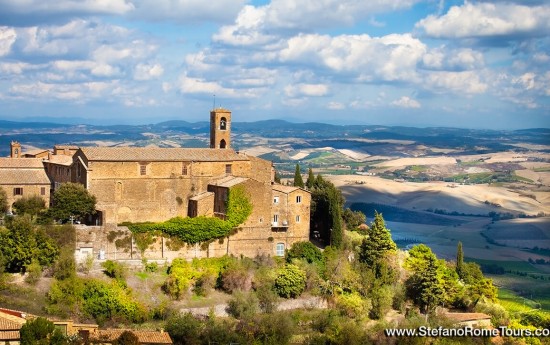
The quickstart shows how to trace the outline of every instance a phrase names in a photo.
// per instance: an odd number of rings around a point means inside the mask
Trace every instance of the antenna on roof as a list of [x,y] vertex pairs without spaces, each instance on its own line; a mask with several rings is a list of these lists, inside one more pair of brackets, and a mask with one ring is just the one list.
[[216,98],[215,100],[216,96],[217,95],[213,94],[213,110],[215,110],[216,104]]

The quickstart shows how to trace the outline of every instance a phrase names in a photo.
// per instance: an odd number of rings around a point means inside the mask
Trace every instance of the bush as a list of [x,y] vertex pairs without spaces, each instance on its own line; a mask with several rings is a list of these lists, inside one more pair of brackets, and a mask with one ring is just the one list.
[[168,318],[165,324],[165,328],[175,344],[196,345],[201,344],[201,333],[203,326],[203,322],[197,319],[190,313],[184,314],[176,314]]
[[108,276],[117,280],[117,281],[124,282],[126,277],[126,268],[120,263],[115,261],[109,260],[106,261],[102,263],[102,267],[104,268],[104,273]]
[[65,343],[64,338],[60,330],[50,321],[43,317],[39,317],[28,321],[20,328],[20,337],[22,345],[60,345]]
[[29,284],[34,285],[39,281],[42,275],[42,268],[40,265],[37,260],[33,259],[30,265],[27,266],[27,275],[25,279],[25,282]]
[[228,314],[238,319],[252,319],[258,311],[259,302],[258,299],[254,293],[245,293],[240,291],[235,291],[233,294],[233,298],[229,302],[226,310]]
[[342,294],[337,296],[336,301],[337,309],[345,316],[351,318],[359,318],[368,314],[371,308],[371,304],[370,300],[362,298],[359,294],[355,293],[351,293],[349,294]]
[[252,281],[253,275],[250,269],[245,265],[241,262],[232,265],[225,270],[221,275],[222,286],[225,291],[231,292],[240,290],[241,291],[249,291],[252,286]]
[[308,241],[298,242],[293,244],[286,254],[286,259],[288,263],[292,263],[292,259],[303,259],[310,263],[319,263],[323,261],[323,255],[321,251],[314,245]]
[[295,265],[291,264],[286,264],[283,268],[279,269],[275,282],[274,288],[278,295],[285,298],[293,298],[297,297],[304,291],[306,284],[306,276],[305,272]]
[[259,301],[259,306],[261,311],[265,313],[272,313],[276,311],[278,302],[278,298],[277,294],[271,286],[263,285],[256,289],[256,295]]
[[74,251],[70,248],[63,248],[58,259],[54,264],[53,269],[53,276],[59,280],[63,280],[71,277],[75,275],[76,269],[76,265],[74,257]]

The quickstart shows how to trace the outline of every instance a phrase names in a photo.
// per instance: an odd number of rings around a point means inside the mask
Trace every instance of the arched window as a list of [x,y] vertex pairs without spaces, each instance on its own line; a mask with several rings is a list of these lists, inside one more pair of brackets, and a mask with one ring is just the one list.
[[222,117],[220,121],[220,130],[226,130],[227,128],[227,121],[225,117]]
[[226,147],[226,142],[223,138],[220,142],[219,148],[220,147],[221,149],[225,149]]

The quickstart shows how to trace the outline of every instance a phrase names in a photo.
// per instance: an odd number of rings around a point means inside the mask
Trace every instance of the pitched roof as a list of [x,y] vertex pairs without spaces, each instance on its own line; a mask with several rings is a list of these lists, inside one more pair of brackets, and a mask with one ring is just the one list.
[[218,186],[228,188],[239,184],[248,180],[250,180],[248,178],[231,176],[226,176],[226,177],[210,182],[209,181],[209,185]]
[[68,166],[72,165],[73,161],[73,160],[72,156],[64,155],[51,155],[47,161],[51,163],[56,164]]
[[37,169],[0,169],[0,185],[50,185],[50,181],[45,171]]
[[310,192],[306,190],[299,187],[292,186],[288,186],[276,184],[275,184],[271,186],[273,190],[281,192],[287,194],[291,193],[298,190],[301,190],[305,192],[310,193]]
[[0,158],[0,169],[9,168],[28,168],[43,169],[43,158]]
[[185,148],[167,148],[145,147],[82,147],[80,149],[84,154],[88,160],[93,161],[209,161],[213,162],[218,161],[247,161],[248,157],[238,154],[234,151],[229,149]]
[[8,309],[0,309],[0,331],[18,331],[27,320],[23,317],[25,314],[21,312],[15,311]]
[[167,332],[134,330],[116,329],[106,329],[100,330],[90,333],[90,341],[101,341],[112,342],[118,339],[124,331],[130,331],[138,337],[139,343],[146,344],[173,344],[172,340]]

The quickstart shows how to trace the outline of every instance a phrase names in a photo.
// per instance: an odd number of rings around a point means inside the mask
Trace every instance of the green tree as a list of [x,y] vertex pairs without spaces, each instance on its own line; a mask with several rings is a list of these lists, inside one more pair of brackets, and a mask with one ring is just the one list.
[[175,313],[170,317],[169,317],[165,324],[165,328],[174,342],[174,344],[191,345],[201,345],[201,333],[203,326],[203,322],[194,317],[191,313],[187,313],[183,314],[179,313]]
[[343,219],[348,229],[355,229],[366,222],[366,217],[364,213],[360,211],[353,211],[349,208],[345,208],[343,212]]
[[96,200],[95,196],[91,195],[83,185],[76,183],[64,183],[54,192],[53,199],[53,206],[51,209],[51,213],[54,218],[64,220],[69,219],[72,217],[79,219],[88,215],[95,213],[95,208]]
[[7,199],[7,194],[5,190],[1,187],[0,188],[0,213],[6,213],[9,209],[9,207]]
[[315,177],[312,169],[311,166],[308,170],[308,177],[306,181],[306,186],[309,188],[307,189],[311,189],[315,183]]
[[64,343],[64,338],[60,330],[50,321],[43,317],[39,317],[28,321],[20,328],[21,345],[55,345]]
[[311,190],[312,196],[310,228],[314,231],[318,231],[322,239],[337,248],[341,247],[343,243],[342,216],[342,209],[345,201],[340,191],[330,182],[323,179],[321,175],[317,175],[315,182]]
[[319,248],[318,249],[315,245],[308,241],[304,241],[302,242],[297,242],[293,244],[286,254],[286,258],[287,262],[291,263],[293,259],[303,259],[310,263],[319,263],[323,261],[323,255]]
[[409,297],[420,307],[423,312],[429,312],[442,303],[444,292],[440,279],[438,268],[439,267],[436,256],[434,255],[428,257],[425,268],[417,272],[407,280],[407,288]]
[[276,292],[282,297],[287,298],[293,298],[297,297],[305,290],[306,282],[306,275],[304,271],[297,266],[292,264],[288,264],[279,270],[276,278],[274,287]]
[[15,202],[14,201],[13,207],[18,215],[22,215],[23,214],[27,214],[31,216],[31,218],[36,217],[41,211],[45,209],[45,200],[39,196],[35,195],[27,197],[23,197]]
[[280,184],[281,182],[281,177],[278,171],[275,171],[274,178],[274,182]]
[[364,263],[369,267],[374,267],[375,263],[382,258],[389,252],[394,252],[397,248],[395,243],[392,239],[389,231],[386,227],[382,214],[376,212],[374,219],[368,231],[368,237],[363,240],[360,249],[359,256],[359,260]]
[[0,233],[0,252],[5,261],[5,270],[12,273],[24,272],[34,258],[43,267],[50,266],[56,259],[59,253],[58,246],[41,229],[37,229],[32,223],[28,217],[16,217],[7,227],[7,231]]
[[464,263],[464,256],[462,242],[459,241],[457,247],[456,269],[456,272],[461,279],[463,279],[464,275],[463,267]]
[[296,164],[295,172],[294,177],[293,186],[304,188],[305,185],[304,184],[303,179],[301,174],[301,170],[299,164]]

